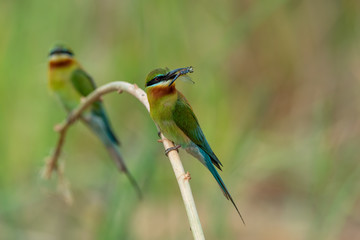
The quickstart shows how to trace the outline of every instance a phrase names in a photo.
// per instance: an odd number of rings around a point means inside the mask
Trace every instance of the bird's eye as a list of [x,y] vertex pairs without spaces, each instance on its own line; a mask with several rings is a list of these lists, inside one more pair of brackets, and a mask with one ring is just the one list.
[[163,80],[164,76],[163,75],[159,75],[157,76],[152,80],[155,82],[159,82]]

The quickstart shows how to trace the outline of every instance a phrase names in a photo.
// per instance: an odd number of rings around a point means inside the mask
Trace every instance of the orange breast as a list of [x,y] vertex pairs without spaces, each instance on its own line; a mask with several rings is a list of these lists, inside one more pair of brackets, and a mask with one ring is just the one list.
[[156,86],[150,89],[151,94],[154,99],[158,99],[163,97],[163,96],[175,94],[176,92],[175,86],[173,85],[169,87],[167,86]]
[[51,68],[55,68],[66,67],[70,65],[74,62],[74,60],[69,58],[70,59],[65,59],[58,61],[50,61],[49,63],[49,67]]

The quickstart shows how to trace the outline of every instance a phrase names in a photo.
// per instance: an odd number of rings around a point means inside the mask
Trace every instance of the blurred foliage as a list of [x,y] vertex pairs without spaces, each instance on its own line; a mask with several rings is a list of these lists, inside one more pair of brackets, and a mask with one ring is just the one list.
[[187,218],[175,179],[161,145],[157,143],[156,130],[144,107],[128,94],[105,96],[105,104],[115,129],[123,144],[122,150],[129,166],[145,193],[144,201],[139,201],[126,178],[117,172],[100,142],[82,124],[76,124],[69,133],[62,157],[75,199],[74,206],[67,206],[56,189],[56,178],[46,182],[38,177],[45,158],[54,146],[57,136],[52,127],[64,119],[65,113],[47,89],[47,53],[54,43],[61,41],[72,47],[83,66],[99,85],[118,80],[133,82],[143,87],[146,74],[152,69],[165,66],[172,68],[194,66],[192,77],[196,84],[177,83],[192,105],[208,140],[224,165],[222,176],[245,218],[247,226],[243,226],[233,207],[224,197],[207,170],[192,157],[181,152],[185,167],[192,175],[192,188],[207,239],[360,239],[360,93],[360,2],[356,0],[294,0],[152,1],[86,1],[82,0],[44,1],[0,0],[0,7],[0,230],[0,239],[191,239]]

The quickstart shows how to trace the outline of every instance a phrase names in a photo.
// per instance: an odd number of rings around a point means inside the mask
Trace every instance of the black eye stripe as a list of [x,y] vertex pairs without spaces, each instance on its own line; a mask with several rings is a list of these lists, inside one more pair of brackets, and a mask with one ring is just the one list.
[[150,86],[165,80],[167,80],[164,75],[160,75],[158,76],[157,76],[148,82],[147,82],[146,86]]
[[65,49],[56,49],[52,50],[49,54],[49,56],[51,56],[57,54],[67,54],[71,56],[72,56],[74,55],[72,51]]

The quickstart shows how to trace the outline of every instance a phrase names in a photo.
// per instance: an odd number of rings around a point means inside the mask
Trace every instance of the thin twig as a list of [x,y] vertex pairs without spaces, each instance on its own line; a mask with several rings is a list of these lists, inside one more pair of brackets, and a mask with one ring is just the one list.
[[[97,89],[86,97],[79,106],[79,107],[72,112],[68,118],[67,121],[57,126],[56,129],[59,133],[59,139],[53,155],[49,158],[45,167],[44,176],[46,178],[50,178],[53,171],[56,170],[63,177],[62,171],[60,171],[57,163],[59,158],[66,134],[68,128],[81,117],[82,112],[94,102],[99,99],[101,96],[114,91],[121,93],[124,91],[129,93],[138,99],[146,108],[149,113],[150,109],[146,93],[135,84],[131,84],[126,82],[118,81],[116,82],[112,82],[97,88]],[[177,151],[169,151],[168,157],[170,161],[178,183],[187,213],[192,233],[195,240],[201,240],[205,239],[193,197],[189,182],[190,178],[188,173],[185,173],[181,160]],[[174,146],[172,142],[167,139],[161,134],[161,138],[165,149],[167,149]]]

